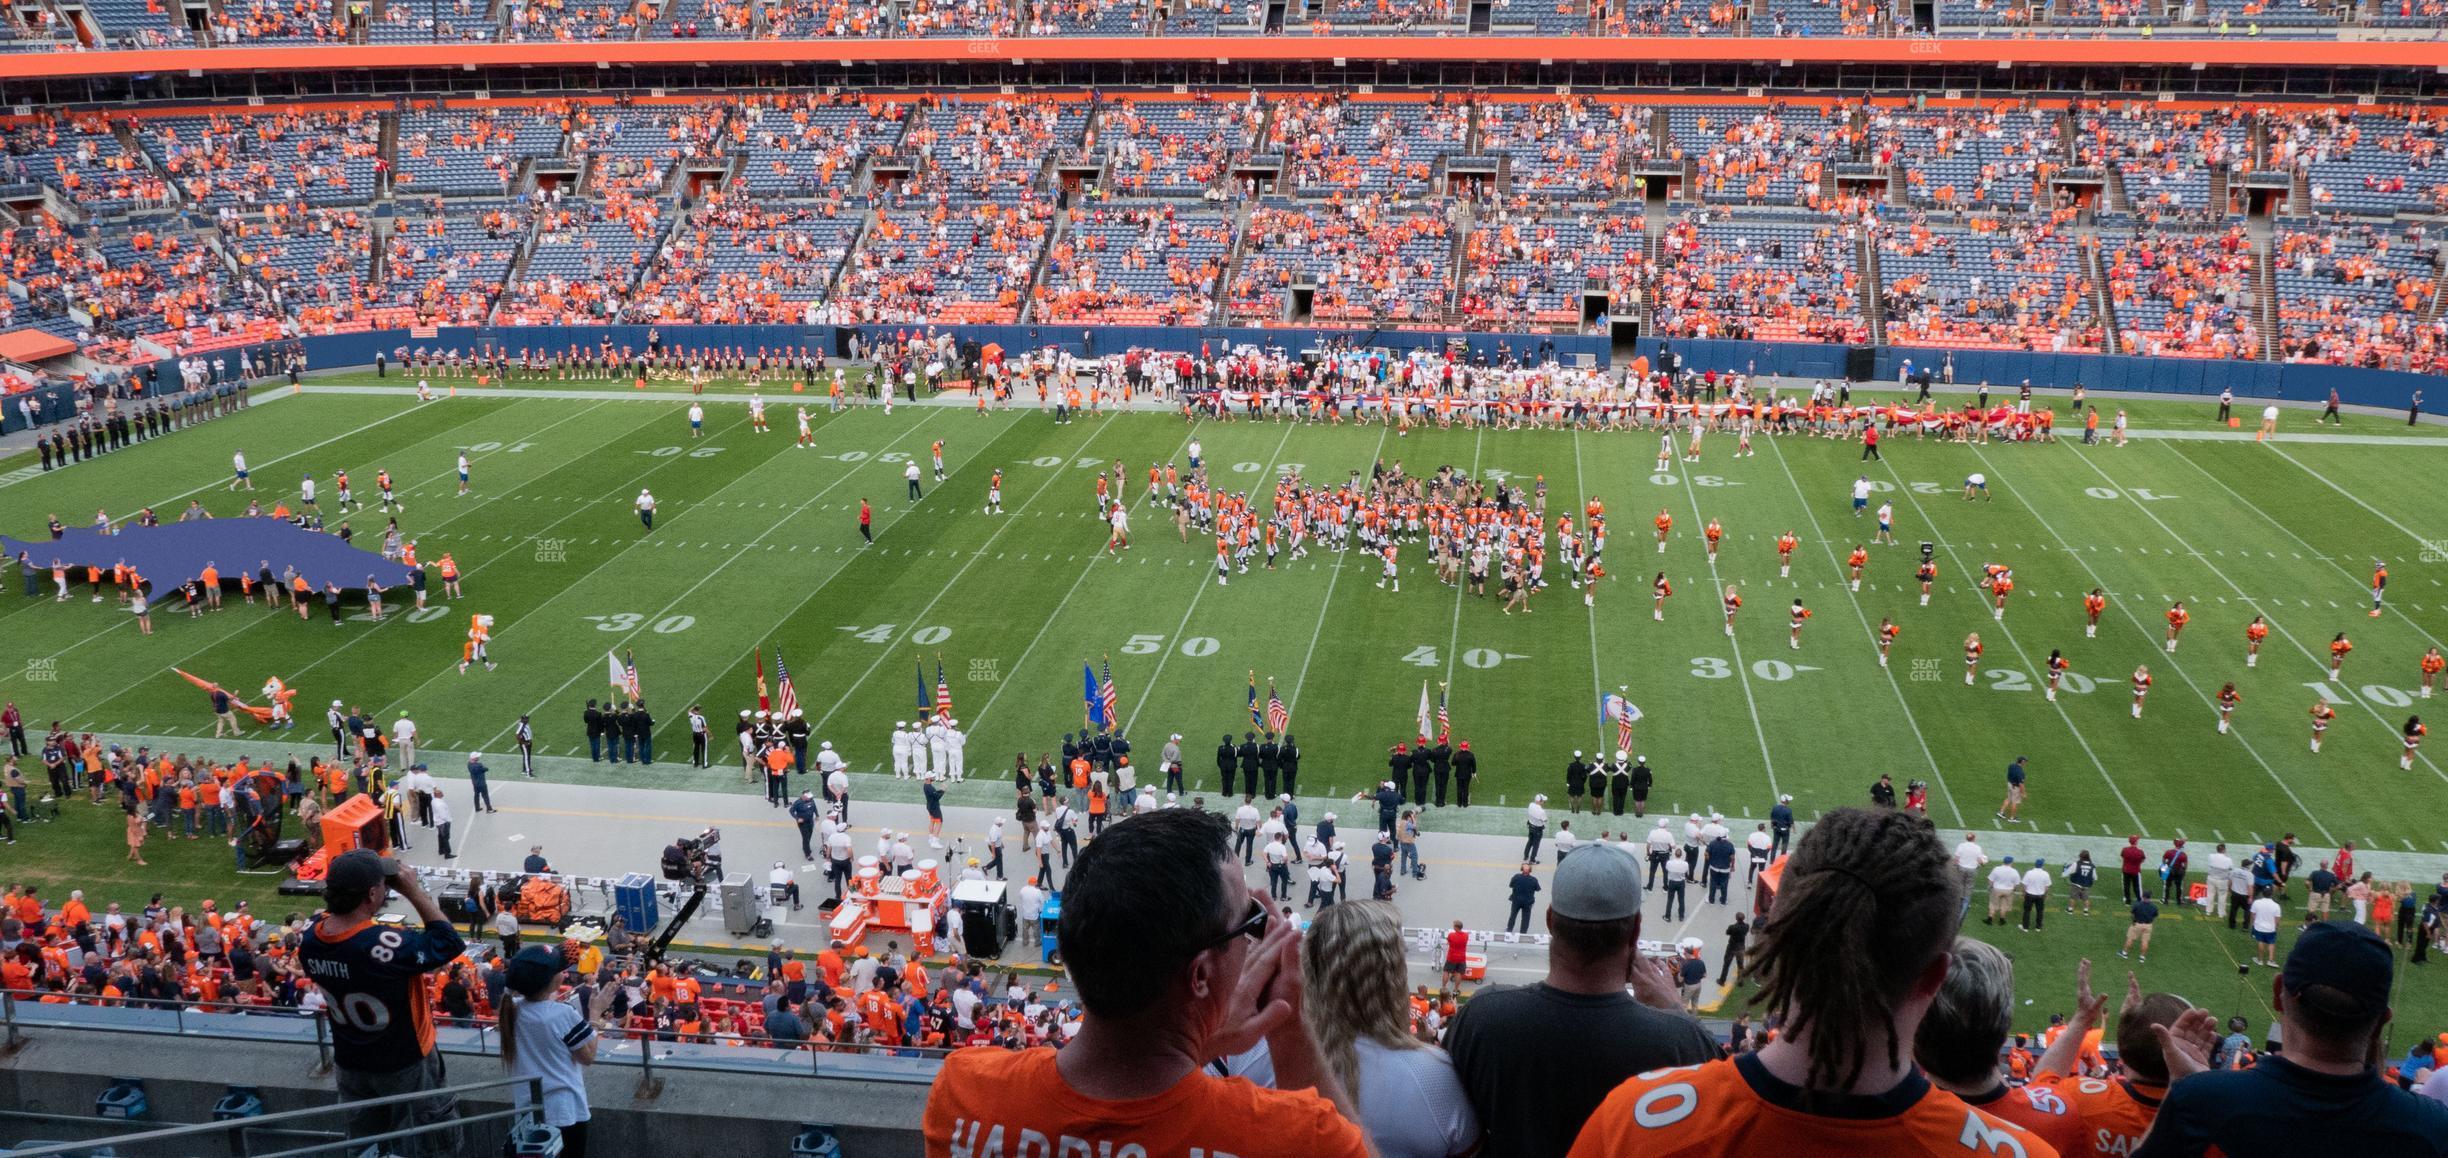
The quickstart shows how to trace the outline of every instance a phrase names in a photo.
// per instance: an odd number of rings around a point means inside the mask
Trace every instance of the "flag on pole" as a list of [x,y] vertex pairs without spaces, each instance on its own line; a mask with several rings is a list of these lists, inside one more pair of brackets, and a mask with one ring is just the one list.
[[776,675],[779,689],[777,713],[786,717],[799,708],[794,686],[777,644],[776,653]]
[[1263,718],[1258,700],[1254,669],[1249,672],[1248,697],[1247,704],[1253,727],[1263,727]]
[[916,709],[921,720],[930,711],[931,702],[923,670],[923,659],[916,662]]
[[1616,746],[1627,750],[1632,747],[1632,726],[1642,718],[1642,712],[1624,696],[1617,694],[1604,694],[1600,700],[1600,724],[1603,729],[1611,721],[1615,727],[1617,736]]
[[1439,743],[1448,742],[1450,735],[1450,721],[1447,703],[1447,687],[1440,683],[1436,712],[1437,734]]
[[634,660],[634,653],[632,649],[626,653],[625,688],[628,697],[633,705],[642,699],[642,691],[637,667]]
[[762,711],[769,710],[771,706],[768,695],[768,688],[762,667],[761,648],[755,652],[755,680],[758,710]]
[[935,691],[935,713],[938,719],[947,722],[952,718],[953,703],[947,679],[939,655],[937,664],[938,674]]
[[1270,679],[1268,691],[1268,702],[1266,710],[1267,729],[1280,734],[1288,731],[1289,714],[1288,709],[1278,693],[1272,679]]
[[607,654],[609,684],[617,692],[625,693],[628,686],[628,677],[627,672],[618,655],[608,649]]
[[1101,691],[1102,727],[1106,729],[1118,729],[1120,725],[1118,714],[1118,692],[1114,684],[1110,666],[1110,656],[1104,658],[1103,681]]
[[1424,679],[1416,718],[1417,730],[1416,735],[1425,738],[1431,731],[1431,709],[1426,682]]
[[1099,687],[1092,665],[1083,660],[1083,699],[1086,724],[1092,728],[1102,732],[1104,725],[1104,709]]

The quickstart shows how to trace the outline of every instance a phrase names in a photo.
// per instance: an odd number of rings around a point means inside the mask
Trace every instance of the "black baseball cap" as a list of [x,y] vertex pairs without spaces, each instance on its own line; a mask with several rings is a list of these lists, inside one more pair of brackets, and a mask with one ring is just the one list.
[[324,894],[328,903],[336,896],[361,898],[375,887],[386,882],[401,870],[397,859],[383,856],[370,849],[360,848],[345,852],[332,860],[327,869],[324,885]]
[[2282,983],[2287,994],[2298,995],[2316,985],[2339,995],[2352,1009],[2333,1009],[2334,1001],[2315,1000],[2325,1011],[2366,1020],[2376,1019],[2388,1010],[2395,962],[2389,945],[2376,934],[2358,925],[2333,920],[2309,924],[2295,941],[2282,970]]

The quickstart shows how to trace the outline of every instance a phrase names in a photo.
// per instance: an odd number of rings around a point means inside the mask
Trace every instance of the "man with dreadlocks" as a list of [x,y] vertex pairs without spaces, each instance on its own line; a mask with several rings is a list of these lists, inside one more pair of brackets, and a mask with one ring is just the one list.
[[1846,809],[1829,812],[1794,848],[1774,908],[1751,943],[1747,970],[1760,987],[1752,1001],[1783,1017],[1783,1032],[1755,1054],[1639,1075],[1618,1086],[1583,1128],[1570,1153],[1575,1158],[1648,1155],[1857,1154],[1899,1155],[1983,1153],[2041,1158],[2058,1152],[2045,1141],[1934,1086],[1911,1058],[1914,1038],[1948,974],[1963,885],[1942,844],[1927,824],[1899,811]]

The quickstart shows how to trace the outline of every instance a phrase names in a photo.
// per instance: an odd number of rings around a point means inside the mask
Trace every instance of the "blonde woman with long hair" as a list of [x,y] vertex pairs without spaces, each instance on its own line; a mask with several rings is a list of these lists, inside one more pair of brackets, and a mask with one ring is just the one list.
[[1355,1101],[1360,1122],[1381,1158],[1447,1158],[1476,1151],[1482,1128],[1446,1052],[1416,1039],[1405,989],[1407,970],[1399,916],[1392,905],[1377,900],[1336,904],[1318,914],[1301,944],[1305,1000],[1302,1013],[1326,1063]]

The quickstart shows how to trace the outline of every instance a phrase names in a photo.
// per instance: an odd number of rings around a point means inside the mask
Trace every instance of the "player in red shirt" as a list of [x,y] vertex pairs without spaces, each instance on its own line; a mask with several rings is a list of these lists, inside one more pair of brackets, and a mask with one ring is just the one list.
[[1862,573],[1868,558],[1866,550],[1862,545],[1857,544],[1852,550],[1847,560],[1851,590],[1858,592],[1861,585]]
[[2232,714],[2240,700],[2240,694],[2233,682],[2227,682],[2217,694],[2218,719],[2217,730],[2220,734],[2228,734],[2230,727]]
[[1967,686],[1975,685],[1977,671],[1984,647],[1976,631],[1975,632],[1968,634],[1964,645],[1966,670],[1965,681]]
[[2247,668],[2256,667],[2260,648],[2270,630],[2263,616],[2256,615],[2246,628],[2247,646]]
[[1783,1031],[1760,1050],[1724,1060],[1639,1074],[1616,1088],[1583,1126],[1570,1158],[1652,1154],[1690,1156],[1873,1154],[1887,1156],[1988,1154],[2033,1157],[2058,1153],[2048,1142],[1935,1087],[1908,1054],[1945,978],[1965,886],[1934,831],[1922,819],[1894,809],[1830,811],[1800,840],[1785,866],[1777,919],[1758,926],[1750,957],[1760,1005],[1783,1016]]
[[2146,665],[2138,665],[2132,677],[2133,698],[2131,708],[2131,716],[2136,719],[2141,718],[2144,699],[2153,680]]
[[2166,653],[2172,654],[2176,651],[2181,631],[2189,623],[2190,613],[2185,608],[2181,600],[2174,602],[2166,613],[2167,627],[2165,642]]
[[1789,530],[1778,537],[1775,544],[1780,564],[1780,577],[1790,577],[1790,556],[1798,544],[1798,540],[1793,532]]
[[2107,601],[2103,591],[2096,587],[2084,596],[2084,607],[2086,615],[2086,638],[2095,638],[2099,619],[2105,608]]
[[1879,627],[1877,641],[1879,656],[1879,664],[1883,668],[1888,666],[1890,650],[1895,639],[1900,632],[1900,628],[1894,624],[1891,618],[1883,617]]
[[2310,743],[2310,751],[2315,754],[2319,753],[2325,732],[2333,721],[2336,713],[2334,707],[2324,700],[2316,700],[2310,710],[2312,733]]
[[2420,698],[2431,698],[2434,685],[2443,669],[2448,669],[2448,657],[2444,657],[2438,647],[2434,646],[2427,650],[2419,661],[2420,683]]
[[2353,645],[2348,639],[2346,633],[2341,631],[2334,638],[2329,646],[2330,658],[2329,678],[2334,681],[2340,678],[2343,660],[2353,649]]

